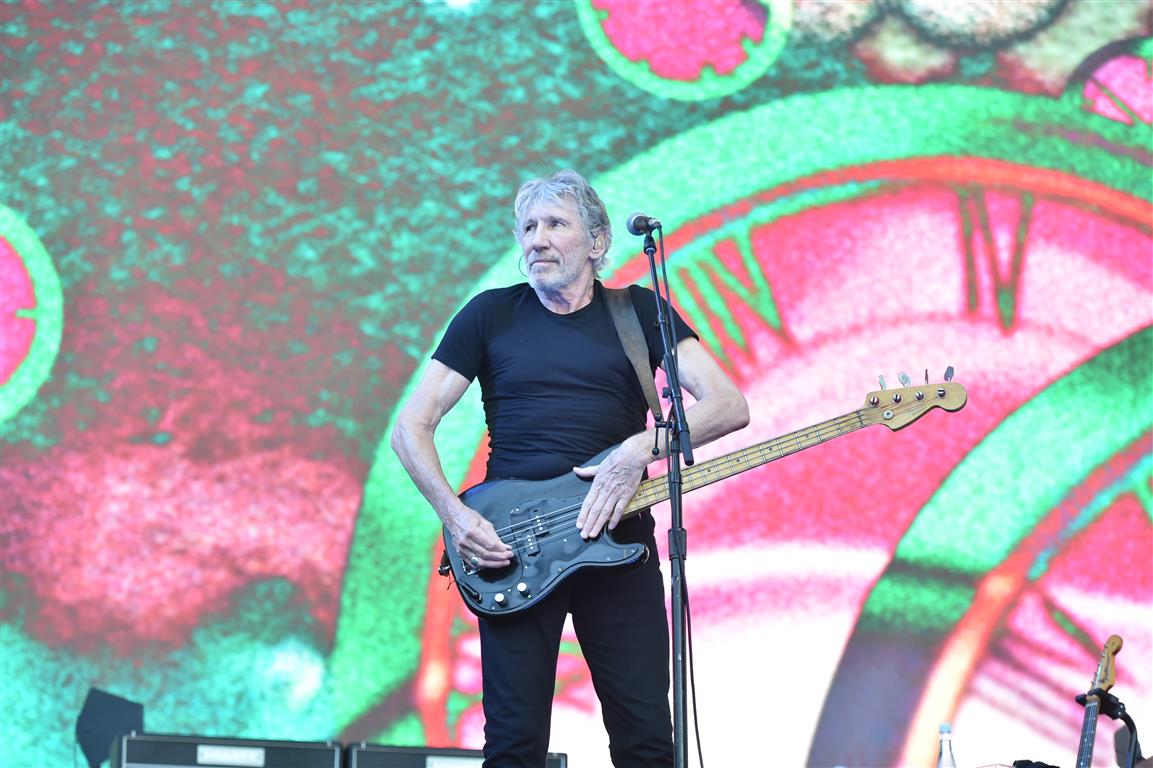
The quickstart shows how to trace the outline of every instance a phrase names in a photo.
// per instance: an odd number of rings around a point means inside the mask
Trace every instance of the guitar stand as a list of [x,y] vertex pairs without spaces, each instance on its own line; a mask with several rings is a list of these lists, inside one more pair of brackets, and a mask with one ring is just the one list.
[[1098,688],[1075,697],[1075,701],[1085,707],[1089,696],[1097,696],[1099,703],[1099,712],[1114,720],[1121,719],[1128,730],[1129,739],[1124,768],[1133,768],[1135,761],[1142,759],[1138,742],[1137,730],[1133,721],[1126,711],[1125,706],[1116,696],[1104,690]]

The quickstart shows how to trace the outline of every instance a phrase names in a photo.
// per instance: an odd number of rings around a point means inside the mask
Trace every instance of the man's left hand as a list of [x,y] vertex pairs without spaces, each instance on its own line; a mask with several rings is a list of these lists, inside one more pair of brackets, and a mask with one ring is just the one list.
[[595,537],[606,527],[611,531],[619,523],[639,485],[648,457],[639,460],[625,445],[621,445],[597,465],[573,468],[574,473],[579,477],[593,480],[591,487],[583,502],[576,523],[583,540]]

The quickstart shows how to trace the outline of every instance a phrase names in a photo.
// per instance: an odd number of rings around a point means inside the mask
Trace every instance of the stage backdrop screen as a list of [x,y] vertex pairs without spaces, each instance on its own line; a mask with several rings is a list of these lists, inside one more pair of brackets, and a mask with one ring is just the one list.
[[[438,521],[388,448],[389,429],[449,319],[476,291],[524,281],[511,229],[511,198],[525,179],[573,167],[601,191],[615,228],[605,284],[650,283],[648,260],[624,220],[638,210],[661,219],[673,302],[750,400],[751,426],[696,451],[699,462],[768,442],[781,458],[685,495],[696,724],[709,765],[842,766],[931,765],[941,721],[951,721],[960,763],[1074,762],[1084,712],[1073,697],[1086,691],[1107,637],[1122,636],[1114,690],[1147,732],[1153,725],[1153,50],[1147,0],[763,0],[85,1],[0,4],[0,422],[1,426],[0,764],[22,768],[72,766],[74,722],[90,686],[142,703],[149,732],[476,748],[483,743],[477,622],[435,567],[443,545]],[[551,748],[582,768],[608,762],[598,703],[574,633],[566,630],[558,671]],[[462,489],[481,479],[487,444],[475,386],[437,432],[446,475]],[[871,421],[869,400],[912,387],[928,391],[930,406]],[[1102,720],[1094,765],[1113,765],[1113,721]],[[665,577],[668,506],[655,508]]]

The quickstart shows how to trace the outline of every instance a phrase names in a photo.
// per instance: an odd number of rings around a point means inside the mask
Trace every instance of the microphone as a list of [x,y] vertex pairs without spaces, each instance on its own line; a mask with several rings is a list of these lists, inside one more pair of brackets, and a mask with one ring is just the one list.
[[629,216],[626,223],[626,227],[630,234],[637,236],[650,234],[655,230],[662,228],[661,222],[657,219],[638,212]]

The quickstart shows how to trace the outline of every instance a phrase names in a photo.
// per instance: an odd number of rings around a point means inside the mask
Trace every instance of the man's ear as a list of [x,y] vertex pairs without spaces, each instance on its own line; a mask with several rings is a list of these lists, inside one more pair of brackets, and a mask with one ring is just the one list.
[[605,237],[601,234],[593,236],[593,251],[599,255],[603,255],[605,248]]

